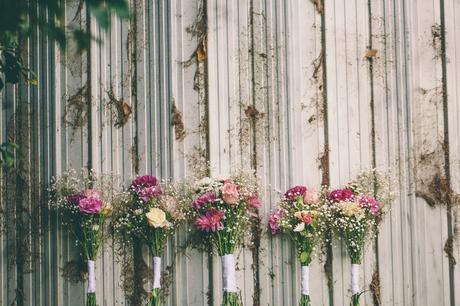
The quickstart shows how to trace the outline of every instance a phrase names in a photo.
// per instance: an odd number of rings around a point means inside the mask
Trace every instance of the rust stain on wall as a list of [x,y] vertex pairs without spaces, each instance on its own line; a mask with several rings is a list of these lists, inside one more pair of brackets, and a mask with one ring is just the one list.
[[114,126],[119,128],[125,125],[128,121],[131,116],[132,112],[132,107],[125,101],[115,96],[112,85],[111,85],[109,90],[106,93],[108,97],[107,105],[108,105],[111,111],[112,115],[114,119]]
[[172,125],[174,128],[175,135],[175,139],[179,141],[183,140],[186,136],[187,135],[185,127],[182,116],[182,114],[177,107],[174,100],[173,99],[172,106]]
[[63,116],[63,121],[74,130],[83,127],[87,123],[88,119],[88,114],[87,103],[86,99],[88,95],[88,84],[86,83],[81,87],[73,94],[68,98]]

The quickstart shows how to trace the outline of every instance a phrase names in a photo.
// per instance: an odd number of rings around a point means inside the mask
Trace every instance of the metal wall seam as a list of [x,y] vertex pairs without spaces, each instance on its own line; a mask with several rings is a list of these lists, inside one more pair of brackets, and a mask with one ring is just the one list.
[[[386,3],[372,1],[370,4],[370,11],[372,12],[371,29],[372,49],[377,50],[376,56],[372,58],[373,78],[373,94],[375,146],[375,163],[378,168],[391,170],[391,175],[395,176],[396,171],[395,144],[393,140],[391,119],[393,112],[392,101],[391,97],[395,90],[393,86],[389,87],[393,82],[392,75],[394,75],[392,55],[393,46],[391,37],[394,37],[394,31],[391,31],[391,23],[388,21],[391,11]],[[378,273],[376,276],[379,291],[375,297],[379,300],[382,305],[389,305],[399,303],[394,297],[395,293],[391,276],[396,271],[400,271],[399,265],[395,270],[396,263],[392,260],[392,243],[391,239],[394,210],[391,210],[388,215],[382,223],[377,242],[378,246]]]
[[[459,218],[458,195],[460,192],[460,143],[458,135],[460,135],[460,126],[459,122],[460,110],[459,105],[460,97],[458,91],[460,87],[460,78],[458,74],[460,62],[460,34],[458,33],[459,25],[458,17],[460,13],[460,3],[453,1],[441,1],[444,9],[440,14],[444,14],[445,22],[445,51],[447,91],[447,110],[449,138],[449,143],[450,171],[452,187],[452,233],[454,238],[458,234],[459,228]],[[457,263],[454,267],[453,287],[450,288],[451,294],[453,293],[453,300],[451,300],[451,306],[460,301],[460,291],[455,289],[460,282],[460,269],[458,263],[460,259],[460,245],[453,237],[453,250],[452,254]]]
[[[367,64],[365,58],[368,36],[368,8],[366,3],[343,1],[325,1],[326,31],[327,39],[326,44],[327,74],[328,78],[327,87],[329,123],[331,186],[335,187],[345,184],[355,177],[361,170],[371,168],[371,158],[370,125],[371,121],[370,102],[370,85]],[[342,286],[334,286],[334,303],[346,304],[351,295],[349,291],[350,277],[350,261],[341,242],[335,241],[336,246],[333,255],[333,279],[341,279]],[[361,287],[364,288],[366,279],[370,277],[373,258],[370,254],[365,254],[361,270]],[[366,302],[366,296],[362,300]]]

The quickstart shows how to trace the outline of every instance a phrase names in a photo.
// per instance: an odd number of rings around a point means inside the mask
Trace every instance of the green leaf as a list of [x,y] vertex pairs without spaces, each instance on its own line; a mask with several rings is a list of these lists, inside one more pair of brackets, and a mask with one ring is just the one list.
[[108,0],[107,3],[111,10],[115,12],[115,14],[119,16],[120,18],[125,19],[129,18],[130,13],[129,8],[127,1],[123,0]]
[[37,84],[38,86],[38,80],[36,79],[28,79],[27,82],[28,84],[36,86]]
[[79,54],[84,50],[88,48],[90,44],[91,38],[88,34],[88,33],[82,30],[78,29],[73,31],[73,35],[76,42],[77,48],[77,53],[79,53]]
[[15,84],[19,82],[20,75],[21,71],[21,67],[19,58],[14,55],[13,53],[9,52],[4,52],[5,63],[4,64],[5,82]]
[[2,143],[0,146],[0,150],[2,158],[0,161],[0,165],[6,168],[11,168],[14,164],[14,149],[18,149],[18,145],[12,142],[7,141],[7,142]]
[[4,152],[2,152],[2,161],[3,165],[7,168],[11,168],[14,164],[14,156],[8,153]]

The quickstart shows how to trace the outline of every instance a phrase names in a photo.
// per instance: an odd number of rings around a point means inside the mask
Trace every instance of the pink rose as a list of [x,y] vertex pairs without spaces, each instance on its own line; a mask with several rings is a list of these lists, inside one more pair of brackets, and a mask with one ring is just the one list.
[[315,188],[311,188],[313,189],[307,189],[304,195],[304,203],[310,205],[316,203],[318,200],[319,199],[317,189]]
[[307,213],[308,214],[303,214],[302,216],[302,220],[306,225],[310,225],[312,222],[312,217],[311,215]]
[[248,199],[248,203],[250,207],[256,208],[256,209],[260,207],[261,203],[260,199],[255,195],[251,195]]
[[83,192],[83,196],[87,198],[91,198],[100,199],[101,197],[101,196],[100,192],[94,189],[87,189]]
[[222,191],[222,197],[225,203],[230,204],[235,204],[238,202],[239,198],[238,186],[231,181],[225,181]]
[[102,200],[96,198],[90,197],[92,198],[87,198],[81,199],[79,203],[79,207],[80,211],[86,213],[91,214],[95,214],[100,212],[102,208],[103,204]]

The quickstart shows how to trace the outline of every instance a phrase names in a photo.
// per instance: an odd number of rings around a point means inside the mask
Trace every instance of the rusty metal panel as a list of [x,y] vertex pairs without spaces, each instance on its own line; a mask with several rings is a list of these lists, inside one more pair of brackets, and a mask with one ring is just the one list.
[[[126,21],[114,20],[109,32],[102,31],[73,0],[66,3],[65,24],[84,28],[89,26],[104,44],[92,43],[89,51],[76,56],[72,44],[64,54],[36,29],[25,46],[24,60],[38,74],[39,86],[6,86],[0,96],[0,142],[10,139],[21,145],[15,172],[2,172],[0,205],[1,209],[0,300],[1,305],[83,305],[85,283],[72,282],[62,275],[67,263],[79,255],[69,235],[59,224],[58,218],[47,210],[45,188],[52,176],[71,168],[91,167],[98,171],[118,173],[126,184],[136,174],[152,173],[162,178],[180,179],[195,173],[227,174],[240,167],[257,171],[264,203],[260,211],[261,236],[248,248],[238,251],[238,286],[245,305],[294,305],[299,296],[300,280],[299,267],[292,244],[285,238],[271,236],[265,229],[268,215],[276,205],[281,193],[292,185],[330,183],[334,188],[347,182],[362,170],[374,167],[391,170],[397,180],[398,199],[382,225],[378,238],[366,249],[360,288],[371,289],[362,296],[365,305],[457,305],[460,299],[458,288],[460,270],[453,262],[460,257],[460,247],[456,239],[460,164],[458,74],[460,4],[456,1],[354,1],[254,0],[229,1],[144,0],[130,2],[135,18]],[[220,260],[194,250],[184,250],[189,238],[184,229],[169,241],[163,267],[172,276],[165,305],[219,305],[221,294]],[[330,263],[324,253],[314,260],[311,275],[313,305],[347,305],[350,297],[349,261],[341,244],[335,240]],[[113,241],[107,241],[97,262],[98,298],[100,305],[130,305],[122,290],[123,268],[118,261]],[[144,251],[140,256],[149,264],[149,255]],[[151,280],[146,279],[144,289],[150,290]]]

